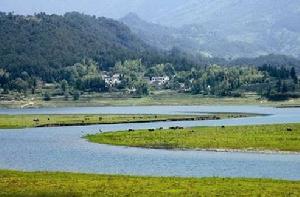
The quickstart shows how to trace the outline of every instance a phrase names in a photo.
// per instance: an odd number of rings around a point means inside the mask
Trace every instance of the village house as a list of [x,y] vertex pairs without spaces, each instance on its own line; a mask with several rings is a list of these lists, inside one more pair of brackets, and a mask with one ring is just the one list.
[[160,86],[165,84],[170,81],[170,78],[167,76],[163,76],[165,77],[152,77],[150,81],[150,84],[155,85],[156,85]]
[[105,74],[102,76],[105,81],[105,84],[112,87],[113,86],[115,86],[121,83],[120,76],[120,74],[115,74],[112,76],[110,76]]

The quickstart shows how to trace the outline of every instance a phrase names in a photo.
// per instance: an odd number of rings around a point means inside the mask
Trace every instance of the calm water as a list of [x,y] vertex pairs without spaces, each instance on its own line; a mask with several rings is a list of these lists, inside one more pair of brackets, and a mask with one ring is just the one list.
[[86,134],[97,132],[100,128],[104,131],[116,131],[129,129],[166,127],[179,125],[188,126],[211,125],[231,125],[277,123],[300,122],[300,108],[278,109],[266,107],[240,106],[223,106],[203,107],[199,106],[179,107],[121,107],[75,108],[29,109],[0,109],[1,114],[37,114],[46,113],[61,114],[84,113],[123,114],[170,114],[193,113],[222,112],[244,112],[273,114],[269,116],[213,121],[144,123],[136,124],[99,125],[80,127],[46,128],[41,128],[14,130],[0,130],[0,168],[31,171],[63,171],[93,173],[162,176],[174,176],[207,177],[215,176],[228,177],[246,177],[300,180],[300,155],[237,153],[218,153],[201,151],[179,151],[155,150],[136,148],[117,147],[90,143],[80,137]]

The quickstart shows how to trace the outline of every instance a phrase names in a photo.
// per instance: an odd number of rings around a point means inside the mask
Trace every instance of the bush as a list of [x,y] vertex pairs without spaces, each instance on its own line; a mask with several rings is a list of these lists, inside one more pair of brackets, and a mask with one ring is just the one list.
[[268,100],[273,101],[282,101],[287,100],[291,98],[300,98],[300,95],[296,93],[278,93],[276,94],[272,94],[267,96]]
[[76,101],[80,99],[80,92],[79,91],[75,91],[73,94],[73,100]]
[[49,92],[45,92],[43,99],[45,101],[50,101],[51,100],[51,96]]

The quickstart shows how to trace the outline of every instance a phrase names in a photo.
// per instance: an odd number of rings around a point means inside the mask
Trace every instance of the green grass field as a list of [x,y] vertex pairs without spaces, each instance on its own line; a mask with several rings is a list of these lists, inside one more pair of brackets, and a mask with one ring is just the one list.
[[280,125],[270,125],[248,126],[234,126],[222,128],[223,127],[202,127],[179,129],[156,130],[152,132],[148,130],[143,130],[132,132],[114,132],[85,136],[89,141],[97,143],[106,144],[125,146],[166,149],[232,149],[245,150],[264,151],[268,150],[275,151],[291,151],[300,152],[300,124],[282,124]]
[[271,196],[300,196],[300,181],[285,181],[262,179],[243,179],[215,178],[203,178],[199,179],[193,178],[165,178],[122,176],[99,175],[85,174],[59,173],[45,173],[47,172],[30,173],[10,171],[0,171],[0,197],[36,197],[40,196],[47,197],[56,197],[107,196],[152,196],[156,197],[175,196]]
[[255,116],[256,114],[225,113],[224,113],[215,113],[217,114],[205,115],[78,115],[80,114],[74,115],[0,115],[0,128],[5,129],[14,128],[37,127],[63,126],[87,125],[98,124],[106,124],[129,123],[156,122],[159,121],[171,121],[194,120],[211,120],[216,119],[235,118],[251,116]]
[[154,92],[150,95],[146,97],[138,98],[134,98],[127,96],[125,96],[121,93],[108,93],[92,94],[82,95],[79,101],[75,101],[71,100],[67,101],[62,97],[53,97],[52,100],[47,102],[43,101],[41,96],[38,96],[20,99],[12,99],[21,97],[16,95],[9,99],[0,101],[0,107],[17,108],[28,104],[29,102],[34,104],[26,106],[29,107],[64,107],[68,106],[70,107],[75,106],[79,107],[80,106],[142,106],[165,105],[257,105],[274,106],[291,105],[300,106],[300,99],[292,99],[288,101],[277,101],[279,102],[270,101],[261,98],[255,94],[248,94],[244,97],[240,98],[230,97],[218,97],[198,95],[194,95],[174,92],[175,91],[157,91],[159,92]]

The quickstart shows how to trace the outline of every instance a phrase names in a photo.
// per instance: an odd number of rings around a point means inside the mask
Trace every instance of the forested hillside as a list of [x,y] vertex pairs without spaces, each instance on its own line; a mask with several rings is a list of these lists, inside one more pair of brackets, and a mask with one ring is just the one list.
[[[298,59],[282,55],[270,55],[253,58],[226,59],[222,58],[213,58],[197,54],[190,53],[179,48],[169,47],[162,50],[149,46],[135,34],[131,32],[127,26],[111,19],[99,18],[74,12],[63,15],[47,15],[42,13],[31,16],[25,16],[0,13],[0,96],[17,95],[14,99],[18,99],[22,95],[38,95],[47,100],[54,96],[64,96],[67,100],[71,94],[76,101],[82,94],[98,92],[121,92],[125,95],[143,96],[157,90],[169,90],[187,93],[218,96],[242,96],[247,92],[255,92],[259,95],[274,99],[286,99],[300,96],[300,89],[296,72],[299,71],[300,63]],[[154,25],[151,30],[155,31],[158,26]],[[168,43],[161,42],[162,47]],[[163,36],[160,40],[167,40]],[[154,35],[153,40],[158,36]]]
[[23,16],[1,13],[0,16],[0,68],[4,68],[13,75],[19,76],[21,70],[37,76],[49,81],[54,77],[56,71],[63,67],[72,65],[80,61],[84,58],[90,58],[94,60],[104,69],[114,66],[115,62],[123,60],[142,57],[140,56],[150,50],[144,43],[131,33],[131,31],[124,25],[116,21],[110,19],[93,17],[73,12],[74,13],[68,13],[62,16],[56,15],[37,14],[33,16]]
[[[250,24],[251,28],[247,28],[238,26],[231,29],[226,26],[234,25],[232,24],[224,25],[224,22],[220,22],[208,27],[207,24],[187,24],[181,27],[170,27],[145,21],[136,14],[130,13],[119,20],[125,24],[145,42],[150,45],[162,49],[169,50],[174,47],[177,47],[186,52],[196,54],[201,54],[207,56],[232,58],[251,57],[251,58],[262,55],[266,55],[272,53],[299,56],[300,52],[299,47],[299,30],[297,33],[297,24],[292,29],[290,19],[287,18],[285,22],[281,21],[280,23],[289,22],[289,29],[281,28],[279,24],[273,27],[269,24],[267,28],[261,27],[265,23],[261,22],[254,22]],[[219,26],[225,26],[219,29],[218,29]],[[223,32],[226,30],[232,32]]]
[[[255,57],[261,55],[266,55],[271,53],[289,55],[296,57],[300,57],[300,5],[298,0],[208,0],[132,0],[128,1],[120,0],[93,0],[77,1],[74,4],[72,0],[52,0],[48,2],[46,7],[42,1],[36,0],[17,1],[11,0],[0,0],[0,10],[9,12],[14,11],[20,14],[28,14],[37,13],[43,11],[49,13],[58,13],[62,14],[71,11],[77,11],[92,15],[101,16],[118,19],[131,12],[135,13],[145,21],[167,27],[161,29],[160,33],[165,35],[166,29],[171,27],[172,31],[171,33],[177,36],[179,31],[179,38],[189,38],[183,42],[189,46],[182,45],[184,49],[188,49],[193,48],[189,51],[199,52],[217,57],[237,58],[240,57]],[[157,35],[158,29],[143,26],[139,27],[147,36]],[[152,40],[157,46],[164,47],[155,40]],[[165,43],[171,37],[167,36],[166,41],[162,40]],[[177,30],[173,31],[175,26]]]
[[169,50],[175,47],[188,53],[195,54],[200,54],[204,56],[212,57],[241,57],[258,56],[262,54],[267,54],[261,48],[250,43],[240,42],[233,42],[226,40],[227,39],[217,32],[208,30],[201,25],[192,24],[190,25],[185,25],[181,27],[169,27],[153,23],[147,22],[141,19],[137,14],[133,13],[129,13],[129,14],[119,20],[127,25],[132,31],[138,35],[138,37],[150,45],[164,50]]

